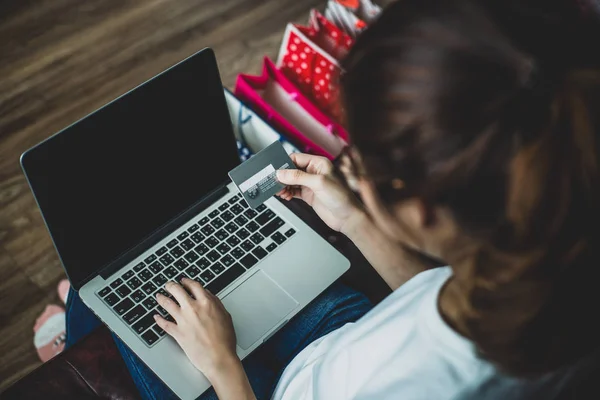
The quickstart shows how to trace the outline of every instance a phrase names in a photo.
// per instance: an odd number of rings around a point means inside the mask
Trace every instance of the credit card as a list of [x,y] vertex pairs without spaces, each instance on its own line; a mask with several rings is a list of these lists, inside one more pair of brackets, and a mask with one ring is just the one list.
[[229,172],[229,176],[233,182],[237,187],[250,207],[255,209],[286,186],[277,181],[276,176],[276,171],[280,169],[296,169],[295,165],[279,141],[276,141],[240,165]]

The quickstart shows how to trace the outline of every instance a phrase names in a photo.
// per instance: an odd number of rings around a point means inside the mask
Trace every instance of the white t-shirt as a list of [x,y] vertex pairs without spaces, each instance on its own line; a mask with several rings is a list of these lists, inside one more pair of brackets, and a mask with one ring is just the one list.
[[420,273],[390,295],[372,310],[355,323],[349,323],[337,330],[315,341],[296,356],[284,371],[273,395],[272,399],[297,400],[312,399],[335,400],[339,399],[416,400],[450,399],[463,390],[485,380],[495,373],[495,368],[488,362],[478,357],[473,344],[450,328],[440,316],[437,305],[439,291],[452,273],[448,266]]

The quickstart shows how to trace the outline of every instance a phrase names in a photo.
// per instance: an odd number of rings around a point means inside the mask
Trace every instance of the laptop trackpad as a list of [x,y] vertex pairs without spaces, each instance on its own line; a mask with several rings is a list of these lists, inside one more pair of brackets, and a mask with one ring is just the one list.
[[284,317],[299,304],[269,277],[263,271],[258,271],[221,300],[232,316],[238,344],[242,349],[246,350],[262,336],[277,325]]

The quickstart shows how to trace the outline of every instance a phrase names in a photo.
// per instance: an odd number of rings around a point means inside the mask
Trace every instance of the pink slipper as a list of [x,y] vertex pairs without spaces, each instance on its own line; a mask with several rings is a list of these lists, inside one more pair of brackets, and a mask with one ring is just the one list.
[[66,333],[65,310],[61,307],[57,305],[48,305],[44,311],[37,319],[33,328],[34,334],[34,342],[38,355],[42,362],[45,362],[61,352],[65,346]]

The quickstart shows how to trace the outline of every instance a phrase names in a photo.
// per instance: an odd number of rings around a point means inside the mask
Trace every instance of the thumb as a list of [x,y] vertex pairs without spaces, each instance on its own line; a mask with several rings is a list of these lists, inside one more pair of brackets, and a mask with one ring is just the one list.
[[281,183],[288,185],[301,186],[305,186],[311,189],[313,189],[318,185],[322,178],[322,176],[318,175],[310,174],[299,169],[286,169],[282,170],[277,170],[277,180]]

